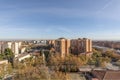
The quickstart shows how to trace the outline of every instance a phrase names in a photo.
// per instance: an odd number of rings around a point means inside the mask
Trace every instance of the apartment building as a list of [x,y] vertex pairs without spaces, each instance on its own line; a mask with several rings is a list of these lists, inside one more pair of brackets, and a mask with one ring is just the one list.
[[18,42],[18,47],[21,48],[22,44],[22,42]]
[[55,40],[50,40],[46,42],[48,43],[47,44],[55,46]]
[[92,52],[92,40],[85,38],[82,39],[80,38],[76,39],[72,39],[71,42],[71,53],[76,54],[84,53],[88,53]]
[[3,51],[7,48],[10,48],[11,50],[12,46],[12,42],[1,42],[0,45],[0,52],[3,53],[5,52]]
[[60,56],[63,58],[68,55],[69,55],[70,49],[70,40],[64,38],[60,38],[56,40],[55,41],[55,51],[58,53],[60,53]]
[[4,53],[4,50],[7,48],[11,49],[15,56],[16,58],[19,54],[19,50],[21,46],[21,42],[0,42],[0,53]]
[[1,55],[4,51],[4,45],[3,47],[4,42],[2,41],[0,41],[0,53]]
[[53,44],[56,52],[59,53],[60,53],[61,57],[65,57],[65,56],[70,54],[68,53],[71,53],[75,55],[78,55],[82,53],[87,54],[92,53],[92,40],[85,38],[81,39],[81,38],[69,40],[70,39],[60,38],[56,40],[51,40],[47,43],[52,44]]
[[14,54],[16,58],[19,54],[19,43],[18,42],[14,42],[13,44],[12,42],[12,48],[10,48]]

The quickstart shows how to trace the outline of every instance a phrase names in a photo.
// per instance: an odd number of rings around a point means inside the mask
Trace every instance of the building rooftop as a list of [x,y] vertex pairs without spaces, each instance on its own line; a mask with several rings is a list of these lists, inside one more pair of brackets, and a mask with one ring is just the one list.
[[32,54],[28,53],[30,54],[26,53],[22,53],[24,54],[21,54],[17,57],[18,59],[25,56],[30,55]]
[[97,78],[100,80],[119,80],[120,78],[120,71],[100,71],[94,70],[96,71],[92,71],[92,74]]
[[107,71],[104,77],[104,80],[119,80],[120,78],[120,71]]

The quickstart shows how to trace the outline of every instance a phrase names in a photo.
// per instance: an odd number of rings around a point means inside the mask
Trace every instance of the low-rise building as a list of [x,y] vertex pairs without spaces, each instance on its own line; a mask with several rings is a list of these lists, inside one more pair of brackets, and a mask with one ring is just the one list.
[[17,59],[19,61],[21,61],[27,58],[30,58],[31,56],[31,54],[22,54],[18,56]]
[[8,60],[2,60],[1,59],[0,64],[8,64]]
[[20,52],[21,54],[25,52],[26,51],[26,47],[22,47],[21,49],[20,47]]

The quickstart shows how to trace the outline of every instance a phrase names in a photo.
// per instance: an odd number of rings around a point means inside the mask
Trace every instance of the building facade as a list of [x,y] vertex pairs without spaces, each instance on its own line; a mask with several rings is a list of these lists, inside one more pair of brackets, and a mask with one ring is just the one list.
[[22,42],[0,42],[0,53],[4,53],[4,50],[7,48],[11,49],[15,56],[16,58],[19,54],[19,50],[21,46],[20,43]]
[[47,44],[54,46],[55,46],[55,40],[49,40],[48,39]]
[[92,40],[86,38],[80,39],[81,38],[77,39],[72,39],[71,42],[71,53],[75,54],[79,55],[77,54],[84,53],[88,53],[92,52]]
[[68,55],[69,55],[70,49],[70,40],[64,38],[60,38],[56,40],[55,41],[55,51],[58,53],[60,53],[60,56],[63,58]]
[[15,56],[16,58],[19,54],[19,43],[18,42],[15,42],[12,44],[12,48],[11,49]]
[[0,54],[4,53],[4,42],[2,41],[0,41]]
[[76,55],[78,55],[82,53],[87,54],[91,53],[90,54],[91,56],[92,50],[92,40],[90,39],[85,38],[81,39],[80,38],[76,39],[68,40],[70,39],[60,38],[56,40],[49,40],[49,42],[47,43],[54,45],[54,46],[56,53],[60,53],[61,57],[65,57],[65,56],[69,55],[69,53]]

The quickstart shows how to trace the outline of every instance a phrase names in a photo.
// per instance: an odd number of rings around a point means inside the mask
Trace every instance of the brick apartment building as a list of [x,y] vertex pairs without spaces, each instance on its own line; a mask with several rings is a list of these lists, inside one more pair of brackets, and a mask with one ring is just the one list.
[[55,51],[59,53],[60,53],[61,57],[65,57],[65,56],[69,55],[70,49],[70,40],[64,38],[60,38],[56,40],[55,41]]
[[92,40],[86,38],[80,39],[81,38],[77,39],[73,39],[71,40],[63,38],[60,38],[56,40],[51,40],[47,43],[54,45],[55,51],[58,53],[60,53],[61,57],[65,57],[65,56],[70,54],[68,53],[71,53],[77,55],[81,54],[82,53],[91,53],[92,51]]
[[92,52],[92,40],[86,38],[80,39],[81,38],[77,39],[72,39],[71,42],[71,53],[76,54],[76,55],[82,53],[88,53]]

